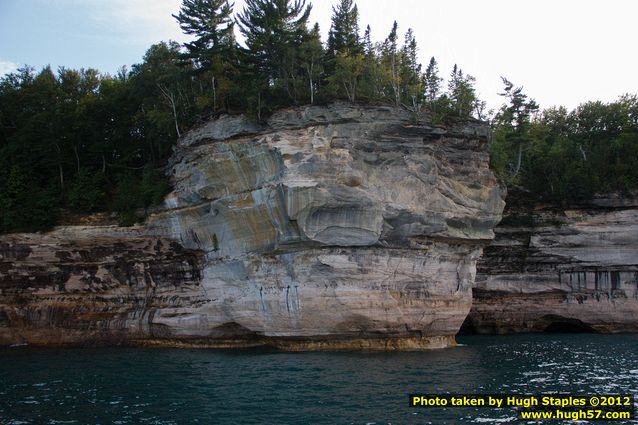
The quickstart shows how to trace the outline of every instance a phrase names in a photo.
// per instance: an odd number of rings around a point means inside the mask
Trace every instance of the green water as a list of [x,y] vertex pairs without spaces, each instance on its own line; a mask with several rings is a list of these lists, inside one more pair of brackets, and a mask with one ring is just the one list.
[[231,351],[115,348],[101,349],[55,350],[17,348],[0,350],[0,424],[374,424],[395,424],[517,423],[516,412],[509,409],[413,409],[408,407],[408,393],[496,393],[503,392],[524,394],[549,392],[638,394],[638,335],[538,335],[499,337],[459,337],[460,347],[420,353],[312,353],[292,354],[256,351]]

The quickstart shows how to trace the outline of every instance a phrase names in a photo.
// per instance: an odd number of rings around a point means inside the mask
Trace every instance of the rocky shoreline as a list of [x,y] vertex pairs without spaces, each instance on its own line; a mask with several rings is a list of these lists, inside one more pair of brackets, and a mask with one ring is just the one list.
[[43,234],[0,235],[0,346],[27,344],[37,346],[119,346],[227,348],[265,347],[288,351],[339,350],[419,350],[454,346],[456,332],[491,334],[534,332],[638,332],[638,198],[618,195],[597,198],[586,204],[562,209],[539,204],[517,189],[510,193],[502,222],[504,192],[489,168],[489,128],[483,123],[468,120],[435,127],[426,116],[416,117],[406,110],[388,107],[364,107],[338,103],[327,107],[292,108],[275,113],[266,124],[258,125],[241,116],[223,116],[183,136],[167,169],[174,189],[163,205],[141,225],[125,228],[100,223],[62,226]]
[[236,347],[263,345],[286,350],[364,349],[369,350],[420,350],[454,345],[454,336],[470,310],[476,263],[483,247],[492,240],[504,206],[503,193],[489,167],[487,124],[473,121],[456,122],[444,127],[432,125],[428,116],[418,117],[406,110],[387,107],[364,107],[337,103],[327,107],[301,107],[280,111],[259,127],[241,116],[225,116],[193,131],[180,140],[168,170],[174,190],[166,200],[165,208],[152,215],[143,225],[127,228],[108,226],[66,226],[45,234],[17,234],[0,236],[0,346],[21,343],[44,345],[132,344],[137,345]]

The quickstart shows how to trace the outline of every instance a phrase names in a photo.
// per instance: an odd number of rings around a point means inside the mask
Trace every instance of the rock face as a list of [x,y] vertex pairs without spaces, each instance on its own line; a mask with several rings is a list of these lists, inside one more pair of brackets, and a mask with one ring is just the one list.
[[205,298],[199,293],[203,254],[184,249],[173,241],[159,237],[149,237],[139,229],[124,229],[116,227],[79,227],[61,227],[48,234],[14,234],[0,237],[0,345],[28,343],[38,345],[95,344],[117,344],[129,339],[165,336],[169,331],[153,320],[156,312],[187,304],[199,305]]
[[562,331],[638,332],[638,199],[617,197],[597,198],[589,203],[563,210],[551,209],[525,200],[523,195],[508,196],[508,206],[502,223],[496,230],[496,239],[485,251],[484,256],[479,263],[472,309],[463,327],[466,332],[497,333]]
[[488,127],[478,122],[460,122],[443,128],[430,125],[427,117],[418,120],[409,112],[394,108],[336,104],[329,107],[304,107],[277,112],[261,127],[241,117],[223,117],[187,134],[179,143],[169,169],[174,189],[165,202],[167,207],[136,228],[88,227],[61,228],[45,235],[8,235],[0,238],[0,343],[80,344],[98,342],[221,347],[267,345],[290,350],[321,349],[417,349],[450,346],[471,305],[471,290],[481,249],[494,237],[492,229],[499,220],[504,206],[501,191],[488,166]]

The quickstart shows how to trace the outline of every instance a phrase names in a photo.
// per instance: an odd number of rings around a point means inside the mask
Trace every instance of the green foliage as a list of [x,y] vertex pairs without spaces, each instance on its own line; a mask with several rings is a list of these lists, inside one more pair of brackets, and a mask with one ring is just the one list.
[[377,51],[377,47],[371,42],[371,30],[370,26],[367,26],[364,36],[363,42],[364,54],[363,72],[359,86],[359,98],[371,102],[381,98],[383,96],[382,91],[382,72],[380,60]]
[[70,208],[77,212],[86,213],[102,210],[106,203],[106,193],[105,188],[106,184],[104,176],[101,172],[93,170],[83,170],[79,172],[69,188],[68,195],[68,202]]
[[606,104],[599,102],[588,102],[569,112],[564,108],[550,108],[537,115],[532,114],[537,108],[534,102],[529,100],[517,89],[507,81],[505,93],[509,93],[509,102],[505,104],[495,119],[493,140],[490,147],[492,166],[505,181],[523,186],[536,196],[562,206],[572,202],[591,198],[595,193],[626,192],[638,190],[638,172],[635,165],[638,154],[638,97],[626,95],[614,102]]
[[335,62],[335,73],[328,78],[329,86],[329,92],[334,96],[340,99],[344,94],[346,99],[354,103],[357,99],[357,91],[360,79],[364,70],[364,56],[360,54],[349,54],[345,52],[337,55]]
[[195,40],[185,44],[189,57],[195,60],[200,67],[206,69],[212,68],[212,62],[216,56],[225,54],[227,49],[234,47],[234,25],[232,17],[233,5],[226,0],[183,0],[180,12],[176,15],[172,15],[179,23],[184,34],[196,36]]
[[359,38],[359,18],[358,9],[353,0],[340,0],[337,6],[333,7],[333,12],[327,45],[327,53],[329,60],[334,60],[340,54],[345,54],[349,56],[355,55],[363,53],[363,47]]
[[449,118],[458,116],[458,113],[447,94],[443,94],[431,102],[428,102],[430,112],[432,116],[432,120],[433,124],[438,125],[444,125],[449,119]]
[[418,59],[418,46],[412,29],[408,29],[405,35],[404,42],[400,55],[399,77],[401,98],[404,104],[406,104],[414,111],[419,110],[425,97],[423,82],[422,67]]
[[147,214],[150,207],[161,202],[170,189],[163,175],[157,170],[146,167],[141,176],[128,172],[121,175],[118,182],[118,189],[114,199],[114,210],[118,212],[120,225],[125,226],[129,226],[144,218]]
[[[188,35],[195,36],[195,40],[184,44],[186,50],[185,54],[180,54],[178,44],[173,55],[181,58],[181,65],[191,70],[191,74],[197,77],[200,91],[194,98],[198,111],[209,110],[216,111],[229,108],[233,99],[233,86],[236,79],[239,64],[238,59],[238,48],[235,38],[232,14],[234,5],[226,0],[183,0],[179,14],[172,16],[178,21],[183,32]],[[183,96],[190,81],[181,81],[177,83],[179,79],[171,78],[171,85],[157,81],[164,97],[172,106],[176,99]]]
[[161,203],[170,190],[170,188],[162,172],[156,169],[146,167],[143,172],[140,186],[141,196],[141,202],[145,210],[154,205]]
[[464,74],[462,70],[455,64],[452,71],[448,85],[448,96],[451,108],[458,117],[465,118],[469,118],[476,109],[478,105],[478,100],[474,85],[476,80],[470,75]]
[[256,82],[251,88],[258,91],[257,96],[259,104],[258,115],[261,116],[261,109],[268,106],[276,108],[284,105],[289,102],[298,103],[301,99],[299,78],[304,74],[300,64],[299,51],[308,32],[307,23],[311,8],[310,4],[306,7],[305,0],[247,0],[245,10],[237,16],[240,32],[244,35],[247,48],[243,52],[243,68],[245,75]]
[[[41,230],[54,225],[61,209],[83,212],[101,211],[113,208],[113,200],[118,190],[118,176],[125,170],[141,170],[136,173],[142,178],[142,169],[148,166],[154,168],[162,166],[171,153],[176,134],[175,118],[184,126],[190,126],[196,113],[192,106],[194,94],[190,89],[188,70],[176,65],[180,47],[170,42],[151,47],[143,63],[134,67],[132,72],[123,70],[116,76],[102,75],[91,69],[76,70],[61,68],[55,74],[48,66],[37,74],[29,67],[0,78],[0,208],[2,213],[0,231]],[[174,110],[157,87],[160,83],[176,93]]]
[[401,101],[399,67],[400,69],[400,60],[398,48],[398,23],[395,21],[389,35],[379,50],[381,51],[380,59],[382,74],[382,90],[386,95],[388,99],[393,101],[397,107]]
[[439,98],[441,90],[442,79],[439,75],[438,64],[435,58],[431,57],[430,61],[423,76],[424,96],[429,105],[434,105],[435,101]]
[[136,216],[137,209],[141,207],[141,202],[142,196],[141,189],[141,185],[138,177],[130,173],[124,173],[118,180],[117,191],[115,194],[113,205],[114,210],[118,213],[119,223],[122,226],[130,226],[136,223],[140,217]]
[[[495,118],[495,123],[497,127],[497,132],[496,136],[501,143],[501,154],[507,150],[515,153],[515,160],[508,165],[510,169],[509,174],[505,174],[503,169],[501,170],[507,181],[515,182],[520,172],[523,161],[523,151],[530,143],[530,129],[532,116],[539,108],[534,100],[528,100],[528,96],[522,93],[522,87],[515,88],[513,83],[502,76],[502,80],[505,86],[504,91],[500,95],[506,98],[507,102],[501,108]],[[504,162],[499,162],[500,168],[505,166]],[[508,162],[503,157],[498,160]]]
[[5,168],[0,174],[0,221],[0,232],[22,232],[46,230],[52,227],[57,220],[58,210],[54,207],[56,203],[54,192],[49,187],[44,187],[36,181],[35,177],[17,166],[11,166],[8,173]]
[[312,31],[305,35],[299,50],[301,68],[303,69],[309,85],[309,99],[311,104],[314,104],[315,97],[323,70],[324,50],[321,41],[319,24],[315,24]]

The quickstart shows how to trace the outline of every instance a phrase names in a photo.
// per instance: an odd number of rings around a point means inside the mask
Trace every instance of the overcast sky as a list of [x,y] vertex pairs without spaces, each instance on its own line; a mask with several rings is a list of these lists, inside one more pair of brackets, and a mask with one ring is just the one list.
[[[562,105],[573,107],[586,100],[613,100],[623,93],[638,93],[638,58],[636,46],[638,39],[638,0],[358,0],[362,30],[370,23],[374,40],[380,41],[386,37],[394,19],[398,22],[402,33],[410,27],[414,28],[424,65],[434,55],[439,62],[441,74],[446,78],[455,62],[467,73],[476,77],[479,94],[494,108],[502,103],[497,94],[502,88],[500,76],[507,77],[543,106]],[[0,74],[25,64],[36,66],[93,67],[112,74],[123,65],[139,63],[148,46],[162,40],[185,40],[171,14],[178,11],[181,0],[0,0]],[[330,26],[331,8],[338,0],[315,0],[311,20],[319,22],[325,36]],[[235,10],[243,9],[244,0],[237,0]]]

